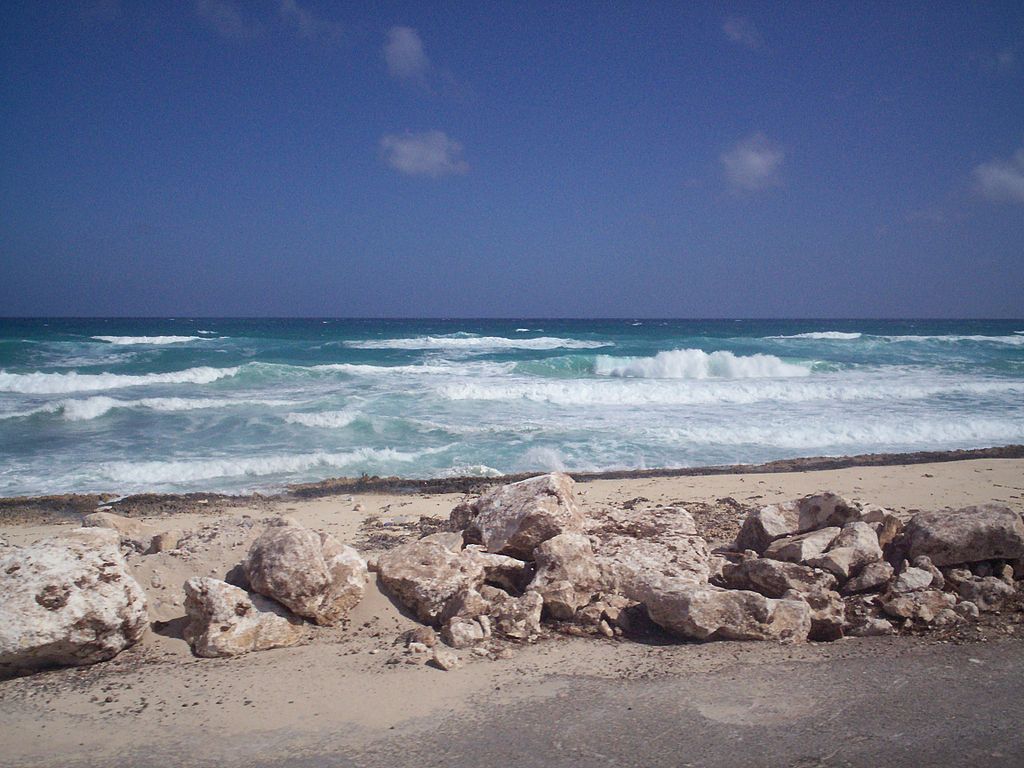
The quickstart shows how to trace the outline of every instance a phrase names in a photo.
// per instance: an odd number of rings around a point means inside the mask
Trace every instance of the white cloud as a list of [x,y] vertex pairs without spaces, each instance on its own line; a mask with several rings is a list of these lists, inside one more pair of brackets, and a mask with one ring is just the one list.
[[230,0],[195,0],[195,8],[197,15],[216,31],[226,37],[243,39],[255,36],[259,31],[259,26],[244,17],[236,4]]
[[1024,203],[1024,147],[1016,151],[1008,160],[999,159],[977,166],[973,172],[976,192],[995,201]]
[[771,141],[763,133],[755,133],[739,142],[720,156],[726,177],[734,188],[744,191],[754,191],[781,184],[779,173],[786,153],[779,145]]
[[290,26],[298,36],[306,39],[313,40],[322,38],[327,39],[340,37],[341,29],[339,25],[320,18],[306,8],[300,6],[296,0],[281,0],[279,6],[279,12],[283,21]]
[[722,29],[730,41],[753,50],[761,50],[764,46],[763,38],[754,23],[747,18],[731,16],[726,18],[723,23]]
[[383,48],[384,56],[390,73],[394,78],[420,80],[425,79],[430,69],[430,63],[424,51],[422,41],[415,29],[408,27],[401,27],[397,26],[390,29]]
[[380,141],[381,150],[388,165],[399,172],[409,175],[420,175],[436,177],[467,173],[470,165],[462,158],[462,145],[451,139],[442,131],[434,130],[421,133],[410,133],[385,135]]

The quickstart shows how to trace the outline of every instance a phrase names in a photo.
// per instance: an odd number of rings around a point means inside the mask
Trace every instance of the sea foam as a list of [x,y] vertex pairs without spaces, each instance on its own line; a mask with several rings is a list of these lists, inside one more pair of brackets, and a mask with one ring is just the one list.
[[358,340],[344,342],[347,347],[362,349],[394,349],[417,350],[436,349],[485,351],[489,350],[516,349],[549,350],[561,348],[572,349],[592,349],[613,346],[611,341],[596,341],[551,337],[519,338],[513,339],[501,337],[452,334],[448,335],[374,340]]
[[0,370],[0,392],[31,394],[58,394],[88,391],[97,391],[160,384],[208,384],[223,378],[237,375],[241,367],[214,368],[205,366],[165,373],[152,373],[137,375],[115,374],[111,373],[83,374],[77,372],[59,373],[36,372],[21,374]]
[[116,345],[152,345],[179,344],[194,341],[198,341],[209,340],[201,336],[111,336],[102,335],[91,337],[92,339]]
[[694,379],[720,378],[725,379],[764,378],[806,376],[812,372],[809,365],[788,363],[772,355],[762,354],[739,356],[727,351],[719,351],[708,353],[698,349],[678,349],[656,353],[654,357],[638,358],[621,358],[602,355],[597,357],[594,366],[594,371],[597,375],[629,378]]

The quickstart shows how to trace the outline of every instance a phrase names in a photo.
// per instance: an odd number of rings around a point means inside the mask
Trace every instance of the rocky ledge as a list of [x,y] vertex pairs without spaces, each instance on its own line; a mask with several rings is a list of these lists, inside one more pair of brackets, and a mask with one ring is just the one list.
[[[254,531],[247,555],[224,581],[196,575],[184,583],[185,637],[197,656],[228,656],[301,643],[316,627],[340,624],[364,595],[373,571],[382,590],[423,626],[406,636],[403,660],[449,669],[461,664],[460,652],[494,656],[553,632],[621,639],[657,634],[682,641],[761,640],[795,643],[951,627],[1021,604],[1017,580],[1024,576],[1024,521],[1019,513],[996,504],[908,515],[822,493],[748,512],[732,545],[712,549],[685,508],[667,507],[588,510],[578,505],[572,478],[559,472],[497,487],[453,509],[445,529],[394,546],[369,563],[353,548],[288,518],[279,518]],[[140,639],[149,620],[143,591],[126,567],[124,553],[140,557],[175,549],[178,539],[111,514],[89,515],[84,529],[22,547],[0,544],[0,592],[11,597],[0,604],[0,676],[107,660]]]

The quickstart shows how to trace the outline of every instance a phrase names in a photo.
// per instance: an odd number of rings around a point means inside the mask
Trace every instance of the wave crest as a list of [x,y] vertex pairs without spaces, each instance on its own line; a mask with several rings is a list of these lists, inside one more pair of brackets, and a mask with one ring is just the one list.
[[596,356],[593,372],[598,375],[626,378],[676,379],[706,379],[710,378],[733,379],[807,376],[811,373],[810,366],[788,363],[773,355],[759,354],[739,356],[727,351],[719,351],[708,353],[698,349],[682,349],[660,352],[653,357],[637,358],[620,358],[603,355]]
[[95,374],[34,372],[25,374],[9,373],[0,369],[0,392],[9,392],[25,394],[61,394],[88,391],[97,391],[158,384],[208,384],[223,378],[236,376],[240,371],[239,367],[216,368],[204,366],[166,373],[154,373],[135,375],[104,373]]
[[156,345],[185,343],[191,341],[201,341],[209,339],[202,336],[112,336],[99,335],[90,337],[94,340],[100,341],[116,345]]
[[416,350],[439,349],[474,351],[482,351],[508,349],[522,349],[545,350],[562,348],[573,349],[592,349],[613,346],[611,341],[596,341],[551,337],[520,338],[516,339],[501,337],[484,337],[461,334],[375,340],[346,341],[345,345],[352,348],[365,349],[395,349]]

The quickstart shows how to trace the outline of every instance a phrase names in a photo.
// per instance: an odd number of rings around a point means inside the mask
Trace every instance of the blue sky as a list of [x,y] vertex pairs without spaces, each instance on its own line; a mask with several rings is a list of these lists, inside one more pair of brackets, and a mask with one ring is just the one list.
[[1024,6],[1020,3],[378,3],[370,4],[282,0],[82,3],[5,2],[0,15],[0,315],[894,317],[1024,317]]

